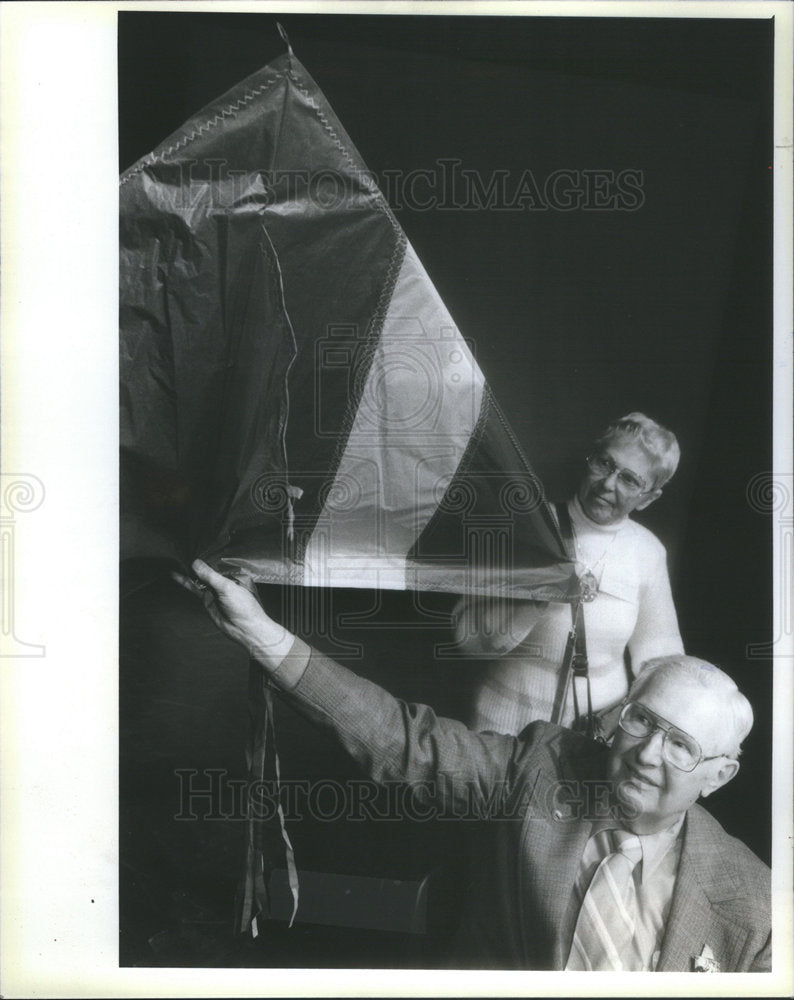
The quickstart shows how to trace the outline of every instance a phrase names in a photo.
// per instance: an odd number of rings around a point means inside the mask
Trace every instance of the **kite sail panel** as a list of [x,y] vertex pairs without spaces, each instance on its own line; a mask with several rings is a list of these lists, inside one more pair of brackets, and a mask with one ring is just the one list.
[[567,600],[573,570],[540,487],[459,331],[357,151],[318,88],[290,51],[211,104],[120,177],[121,259],[122,556],[162,556],[185,563],[199,555],[223,572],[245,572],[256,581],[318,586],[435,590]]

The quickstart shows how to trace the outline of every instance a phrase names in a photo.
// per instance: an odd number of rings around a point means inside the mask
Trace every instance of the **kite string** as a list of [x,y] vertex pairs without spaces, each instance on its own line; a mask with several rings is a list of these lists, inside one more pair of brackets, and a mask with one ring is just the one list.
[[278,255],[267,229],[263,222],[262,230],[270,251],[269,257],[275,273],[280,299],[280,305],[291,338],[293,351],[292,356],[284,370],[284,402],[283,413],[280,423],[280,438],[285,480],[285,496],[287,511],[287,537],[290,542],[294,541],[294,502],[303,496],[303,489],[289,483],[289,465],[286,439],[290,405],[289,378],[292,367],[296,360],[298,352],[297,338],[286,305],[283,276]]
[[286,31],[281,23],[277,21],[276,24],[278,31],[286,46],[290,72],[293,68],[292,62],[293,58],[293,51]]

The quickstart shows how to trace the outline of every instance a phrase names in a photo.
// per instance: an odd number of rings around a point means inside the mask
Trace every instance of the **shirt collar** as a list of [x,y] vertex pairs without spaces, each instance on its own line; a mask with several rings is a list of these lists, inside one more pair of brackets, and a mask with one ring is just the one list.
[[[638,835],[642,850],[642,858],[640,874],[640,883],[651,877],[658,868],[670,849],[675,845],[680,835],[685,816],[683,813],[670,827],[652,834]],[[591,831],[591,837],[604,830],[609,829],[622,828],[613,819],[605,818],[594,821]]]

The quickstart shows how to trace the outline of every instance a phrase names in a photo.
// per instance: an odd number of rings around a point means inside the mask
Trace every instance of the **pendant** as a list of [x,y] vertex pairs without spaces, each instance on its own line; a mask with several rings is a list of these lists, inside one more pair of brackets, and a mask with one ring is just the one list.
[[592,602],[596,598],[598,591],[598,581],[591,571],[587,570],[579,579],[581,601],[588,603]]

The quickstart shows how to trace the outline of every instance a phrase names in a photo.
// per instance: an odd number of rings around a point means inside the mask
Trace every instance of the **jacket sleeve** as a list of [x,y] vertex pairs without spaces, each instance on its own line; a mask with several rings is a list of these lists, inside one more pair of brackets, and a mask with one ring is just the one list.
[[771,933],[767,938],[765,945],[755,957],[748,970],[751,972],[771,972],[772,968],[771,959]]
[[431,708],[399,701],[379,686],[359,676],[297,639],[292,655],[303,649],[307,662],[299,681],[281,695],[312,723],[333,734],[366,774],[378,782],[401,781],[414,785],[419,796],[432,796],[439,807],[477,810],[476,815],[499,813],[515,794],[523,796],[527,790],[522,783],[533,748],[542,737],[543,723],[522,740],[501,734],[472,732],[458,721],[437,717]]

